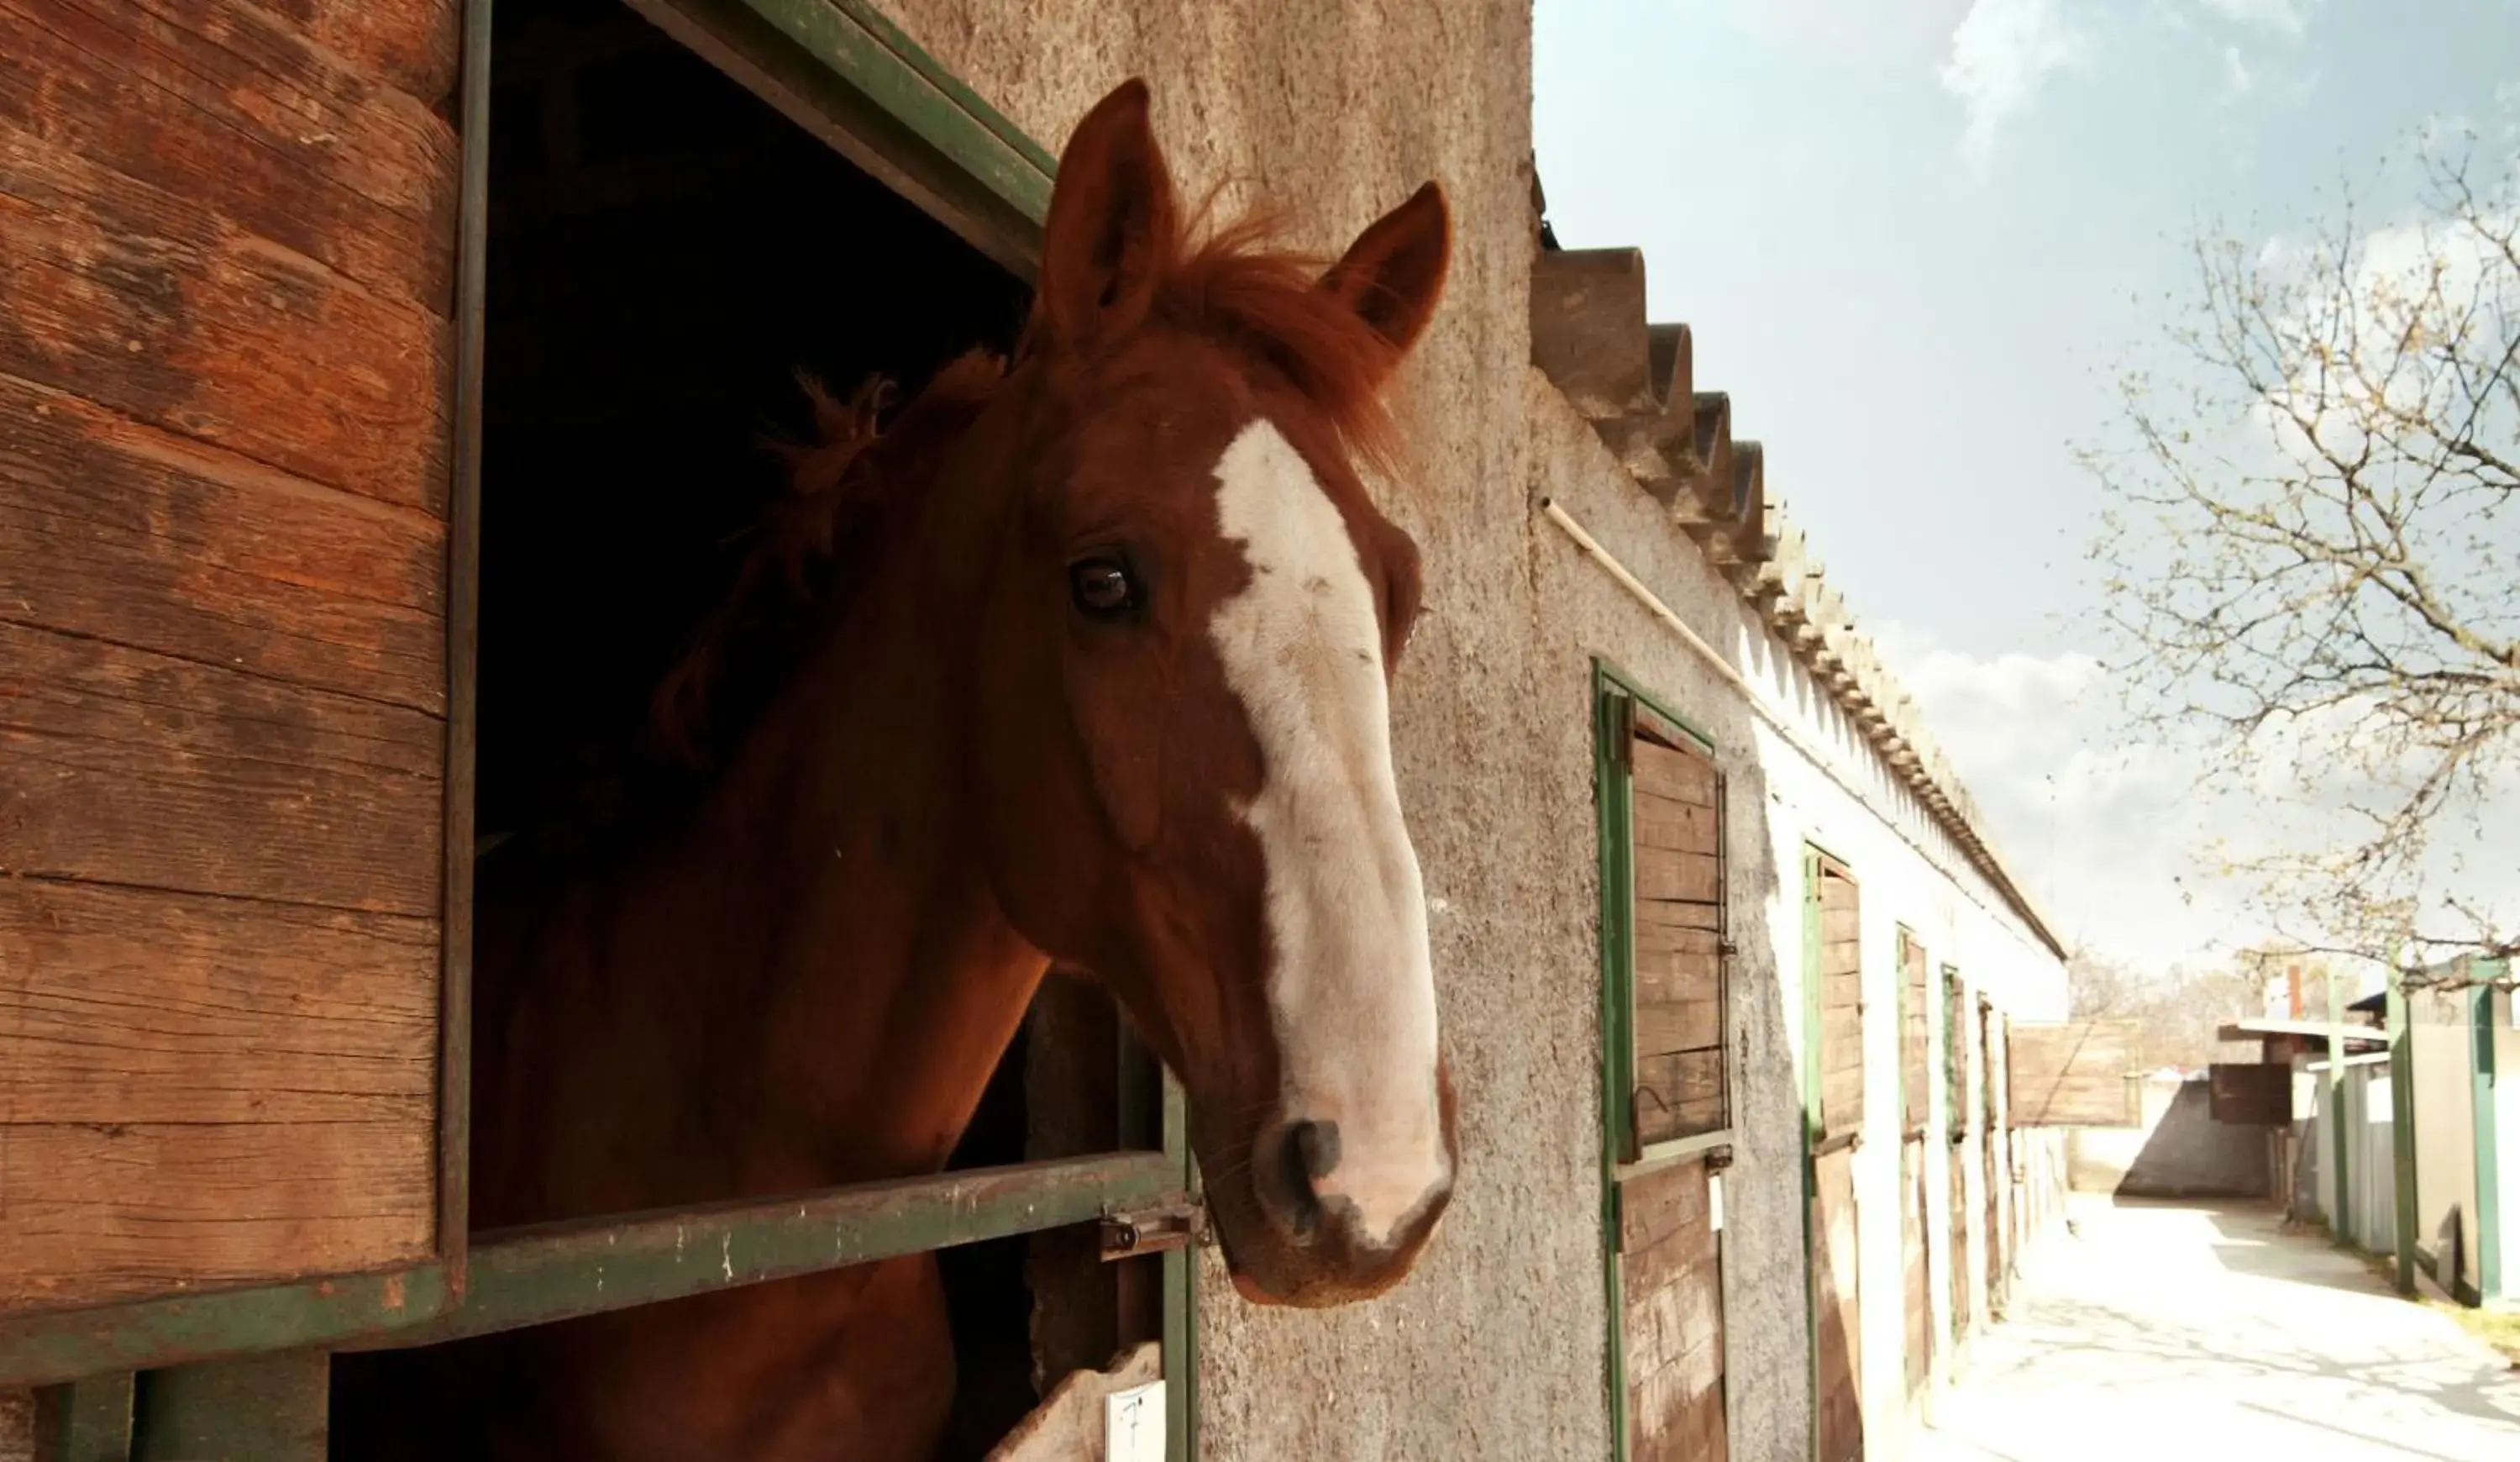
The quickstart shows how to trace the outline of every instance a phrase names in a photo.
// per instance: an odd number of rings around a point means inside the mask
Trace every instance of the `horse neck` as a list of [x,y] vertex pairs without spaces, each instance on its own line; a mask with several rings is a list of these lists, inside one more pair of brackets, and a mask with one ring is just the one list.
[[649,1013],[684,1041],[680,1078],[711,1108],[699,1144],[738,1153],[733,1180],[749,1194],[932,1171],[951,1155],[1048,963],[1009,927],[960,836],[974,815],[958,747],[959,692],[912,579],[920,555],[903,553],[897,570],[867,584],[846,619],[763,716],[690,825],[638,879],[679,922],[666,1001]]

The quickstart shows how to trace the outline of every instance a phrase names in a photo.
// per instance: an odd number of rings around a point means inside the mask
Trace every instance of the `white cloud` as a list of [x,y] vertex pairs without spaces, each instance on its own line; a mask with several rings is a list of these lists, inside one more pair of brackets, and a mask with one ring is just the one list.
[[2245,95],[2253,89],[2254,79],[2236,46],[2227,46],[2224,53],[2228,93],[2233,96]]
[[2272,29],[2297,39],[2306,31],[2306,21],[2301,8],[2294,0],[2199,0],[2204,8],[2228,21]]
[[1998,127],[2029,108],[2050,74],[2081,62],[2089,50],[2087,36],[2065,17],[2061,0],[1977,0],[1952,32],[1950,56],[1937,73],[1942,86],[1960,100],[1968,114],[1960,144],[1961,155],[1974,166],[1983,167],[1991,157]]
[[1914,631],[1884,623],[1873,636],[1990,826],[1985,830],[2014,878],[2062,940],[2091,945],[2153,973],[2202,963],[2264,933],[2243,914],[2242,890],[2209,870],[2200,854],[2224,829],[2193,794],[2198,764],[2176,750],[2125,734],[2114,688],[2097,660],[2087,654],[1975,656],[1938,646]]
[[[2014,878],[2061,940],[2090,946],[2152,974],[2210,964],[2216,957],[2274,936],[2274,928],[2253,906],[2254,886],[2227,870],[2226,859],[2359,837],[2362,825],[2342,810],[2362,784],[2307,774],[2271,740],[2255,775],[2206,777],[2207,762],[2193,748],[2146,739],[2129,730],[2119,689],[2096,659],[2086,654],[1977,656],[1950,649],[1897,623],[1882,623],[1872,635],[1877,649],[1919,706],[1928,734],[1941,745],[1989,826],[1984,830]],[[2426,876],[2435,893],[2455,893],[2520,921],[2520,892],[2502,871],[2520,861],[2520,774],[2514,774],[2478,805],[2447,820]]]

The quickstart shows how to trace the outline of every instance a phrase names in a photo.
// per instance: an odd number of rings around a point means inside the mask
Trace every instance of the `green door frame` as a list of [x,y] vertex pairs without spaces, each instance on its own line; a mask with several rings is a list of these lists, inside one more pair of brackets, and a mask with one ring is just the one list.
[[[484,329],[492,0],[466,0],[462,42],[454,480],[450,512],[447,919],[443,960],[438,1239],[436,1258],[388,1272],[321,1276],[273,1285],[0,1317],[0,1387],[47,1387],[41,1406],[82,1460],[124,1456],[140,1416],[140,1442],[225,1426],[242,1393],[294,1405],[325,1371],[277,1353],[415,1344],[539,1323],[896,1256],[1088,1222],[1133,1208],[1196,1201],[1198,1184],[1181,1086],[1164,1074],[1160,1147],[830,1189],[776,1200],[471,1236],[464,1219],[469,1139],[471,800],[479,483],[480,380]],[[627,0],[627,4],[1012,271],[1028,280],[1037,264],[1056,160],[865,0]],[[1178,1246],[1161,1252],[1169,1458],[1195,1456],[1194,1284],[1191,1252]],[[294,1458],[304,1453],[271,1438],[255,1454]]]
[[[1620,1180],[1623,1168],[1668,1163],[1689,1155],[1730,1147],[1733,1140],[1729,1092],[1727,1098],[1728,1123],[1724,1130],[1639,1147],[1630,1098],[1634,1088],[1634,941],[1633,772],[1626,745],[1642,714],[1655,722],[1657,730],[1677,733],[1714,756],[1714,740],[1611,662],[1595,659],[1592,701],[1599,886],[1602,1179],[1602,1256],[1607,1333],[1607,1401],[1613,1462],[1626,1462],[1630,1455],[1621,1253],[1622,1216]],[[1732,1372],[1728,1363],[1724,1374],[1729,1417]],[[1729,1036],[1729,996],[1724,1018]]]
[[2478,1279],[2472,1303],[2495,1306],[2504,1298],[2498,1123],[2498,1060],[2495,1018],[2500,998],[2496,983],[2509,968],[2503,960],[2479,960],[2469,966],[2470,978],[2476,982],[2467,992],[2467,1012],[2470,1030],[2476,1216],[2474,1246],[2478,1262]]
[[2420,1220],[2419,1212],[2411,1035],[2408,1029],[2409,1005],[2400,970],[2393,967],[2389,974],[2386,1019],[2392,1100],[2392,1152],[2394,1175],[2396,1286],[2401,1295],[2416,1294],[2416,1228]]

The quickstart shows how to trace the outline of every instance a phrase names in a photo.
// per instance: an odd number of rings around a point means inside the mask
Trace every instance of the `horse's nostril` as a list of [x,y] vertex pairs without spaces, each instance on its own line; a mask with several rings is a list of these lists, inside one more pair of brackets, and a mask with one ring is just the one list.
[[1294,1155],[1295,1171],[1305,1189],[1310,1190],[1337,1166],[1340,1159],[1338,1128],[1334,1123],[1311,1120],[1293,1123],[1288,1130],[1288,1147]]
[[1314,1185],[1315,1175],[1312,1166],[1313,1144],[1304,1136],[1313,1123],[1299,1123],[1285,1131],[1277,1151],[1278,1195],[1282,1206],[1282,1218],[1291,1234],[1298,1239],[1309,1239],[1317,1232],[1322,1210]]

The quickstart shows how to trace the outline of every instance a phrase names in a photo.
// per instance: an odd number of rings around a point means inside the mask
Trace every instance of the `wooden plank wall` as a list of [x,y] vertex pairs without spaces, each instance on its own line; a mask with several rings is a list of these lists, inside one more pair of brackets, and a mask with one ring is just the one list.
[[1950,1257],[1948,1265],[1953,1336],[1957,1339],[1967,1334],[1971,1315],[1966,1140],[1972,1110],[1968,1097],[1967,1078],[1971,1026],[1965,989],[1956,972],[1946,970],[1944,992],[1948,1093],[1947,1101]]
[[1924,1140],[1918,1137],[1902,1142],[1903,1285],[1906,1378],[1911,1395],[1923,1389],[1930,1378],[1933,1348],[1929,1262],[1927,1183]]
[[1622,1181],[1620,1196],[1620,1256],[1630,1462],[1722,1462],[1729,1455],[1724,1378],[1725,1346],[1719,1234],[1713,1226],[1709,1191],[1711,1174],[1701,1157]]
[[2139,1123],[2137,1092],[2129,1077],[2133,1029],[2131,1023],[2110,1021],[2067,1023],[2021,1023],[2007,1031],[2009,1123],[2013,1126],[2134,1126]]
[[1647,1144],[1720,1130],[1729,1124],[1721,949],[1724,878],[1720,821],[1720,779],[1711,758],[1696,750],[1666,745],[1640,731],[1632,741],[1635,904],[1633,1113],[1638,1142]]
[[2008,1137],[2000,1106],[2000,1094],[2004,1088],[2003,1020],[1987,1001],[1980,1000],[1980,1046],[1983,1068],[1983,1104],[1984,1231],[1987,1236],[1985,1261],[1990,1318],[2001,1318],[2004,1298],[2003,1279],[2009,1248],[2003,1226],[2003,1214],[2009,1211],[2002,1194],[2009,1175],[2005,1152]]
[[457,0],[0,0],[0,1059],[12,1095],[0,1132],[0,1305],[62,1304],[416,1259],[431,1251],[441,873],[453,279],[459,147],[449,116],[459,56]]
[[1927,1128],[1930,1110],[1930,1023],[1933,1017],[1925,948],[1914,937],[1902,930],[1900,942],[1901,962],[1900,1038],[1903,1131],[1909,1135],[1921,1135]]
[[1865,1080],[1859,902],[1857,885],[1843,867],[1824,857],[1820,864],[1822,939],[1820,1058],[1822,1063],[1821,1125],[1824,1138],[1860,1131],[1864,1118]]
[[1929,1024],[1932,1018],[1925,949],[1912,934],[1902,928],[1899,938],[1901,996],[1899,1003],[1900,1025],[1902,1129],[1901,1145],[1903,1285],[1906,1377],[1912,1394],[1922,1388],[1930,1376],[1932,1344],[1925,1134],[1930,1107]]
[[1821,1155],[1815,1162],[1812,1272],[1815,1305],[1818,1462],[1859,1462],[1865,1453],[1860,1345],[1859,1263],[1854,1149],[1844,1148]]

